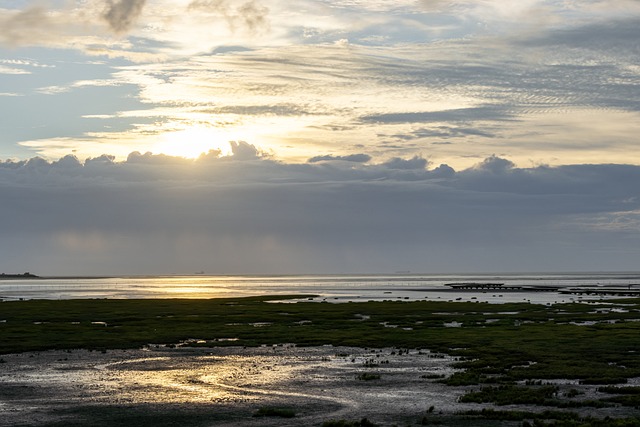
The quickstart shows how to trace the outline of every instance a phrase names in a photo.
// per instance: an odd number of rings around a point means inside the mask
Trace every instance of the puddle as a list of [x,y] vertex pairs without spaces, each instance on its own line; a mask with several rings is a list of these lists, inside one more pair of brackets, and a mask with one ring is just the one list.
[[443,324],[444,327],[453,328],[457,328],[462,327],[463,324],[459,322],[455,321],[451,321],[453,322],[448,322]]

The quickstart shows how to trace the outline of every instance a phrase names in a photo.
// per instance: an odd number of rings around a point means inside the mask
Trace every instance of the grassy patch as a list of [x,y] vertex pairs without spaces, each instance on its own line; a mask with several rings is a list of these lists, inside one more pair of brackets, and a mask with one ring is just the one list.
[[480,420],[522,421],[522,427],[610,427],[640,427],[640,419],[635,417],[625,418],[616,418],[606,417],[602,418],[592,417],[582,417],[575,413],[571,412],[550,411],[538,412],[516,411],[498,411],[490,409],[484,409],[480,411],[468,411],[460,415],[470,418]]
[[480,391],[468,393],[460,398],[460,401],[466,403],[493,403],[497,405],[520,404],[525,404],[542,405],[558,393],[558,387],[552,386],[532,387],[534,386],[525,387],[509,385],[495,387],[483,387]]
[[584,417],[572,412],[549,411],[539,412],[515,411],[498,411],[490,409],[484,409],[480,411],[468,411],[460,415],[476,419],[508,421],[523,421],[522,426],[525,427],[587,427],[640,427],[640,419],[635,417],[623,418],[618,418],[606,417],[600,418],[588,416]]

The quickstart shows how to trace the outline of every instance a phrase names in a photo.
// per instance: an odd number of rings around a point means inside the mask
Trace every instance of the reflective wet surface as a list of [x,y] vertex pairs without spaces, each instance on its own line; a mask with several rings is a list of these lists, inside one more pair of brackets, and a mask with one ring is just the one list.
[[[150,348],[145,350],[109,351],[105,353],[80,350],[5,355],[0,366],[0,425],[81,425],[90,421],[95,426],[98,416],[110,425],[126,425],[133,418],[140,425],[169,425],[172,416],[191,425],[319,425],[329,419],[359,419],[365,416],[381,421],[418,420],[431,405],[444,412],[461,409],[456,400],[463,390],[442,385],[426,377],[451,374],[450,357],[412,350],[408,354],[394,349],[372,350],[326,347],[302,348],[282,345],[249,349],[238,348],[195,349],[185,348]],[[260,407],[284,407],[295,409],[296,418],[257,418],[253,416]],[[379,375],[376,380],[362,380],[363,372]]]
[[[257,295],[310,294],[319,295],[312,300],[336,302],[378,300],[409,300],[424,299],[440,301],[466,301],[495,303],[518,302],[530,302],[544,304],[613,298],[619,298],[619,294],[606,292],[631,292],[635,296],[640,295],[640,273],[556,274],[427,275],[421,274],[305,276],[203,276],[73,278],[57,278],[0,280],[0,299],[8,300],[27,299],[129,298],[203,298],[236,297]],[[449,284],[472,283],[499,283],[505,288],[485,289],[452,289]]]

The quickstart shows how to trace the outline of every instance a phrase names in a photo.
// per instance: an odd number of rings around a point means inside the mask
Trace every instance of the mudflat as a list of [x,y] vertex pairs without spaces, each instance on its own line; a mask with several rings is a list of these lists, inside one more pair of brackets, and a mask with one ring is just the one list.
[[[5,355],[0,366],[0,426],[33,425],[49,426],[76,425],[110,426],[119,425],[236,425],[257,426],[318,425],[331,420],[360,420],[364,417],[382,425],[419,423],[428,413],[443,414],[474,408],[477,404],[461,404],[456,401],[464,392],[464,388],[445,386],[433,378],[450,375],[452,358],[446,355],[415,350],[381,349],[324,346],[316,347],[300,347],[284,345],[258,347],[176,348],[152,346],[136,350],[110,350],[105,352],[81,350],[51,351]],[[294,417],[278,416],[277,410],[290,410]],[[274,416],[256,416],[266,410],[276,410]]]

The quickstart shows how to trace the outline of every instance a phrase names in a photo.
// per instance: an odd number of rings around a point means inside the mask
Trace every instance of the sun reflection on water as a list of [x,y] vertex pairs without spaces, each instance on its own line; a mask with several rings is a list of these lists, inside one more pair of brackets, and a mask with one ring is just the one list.
[[233,366],[220,361],[206,360],[200,357],[190,358],[160,357],[138,358],[103,366],[103,369],[110,371],[117,380],[121,396],[132,402],[139,403],[186,403],[235,402],[240,400],[236,394],[218,386],[216,382],[204,381],[202,377],[211,375],[210,372],[216,372],[215,378],[221,382],[235,371]]

